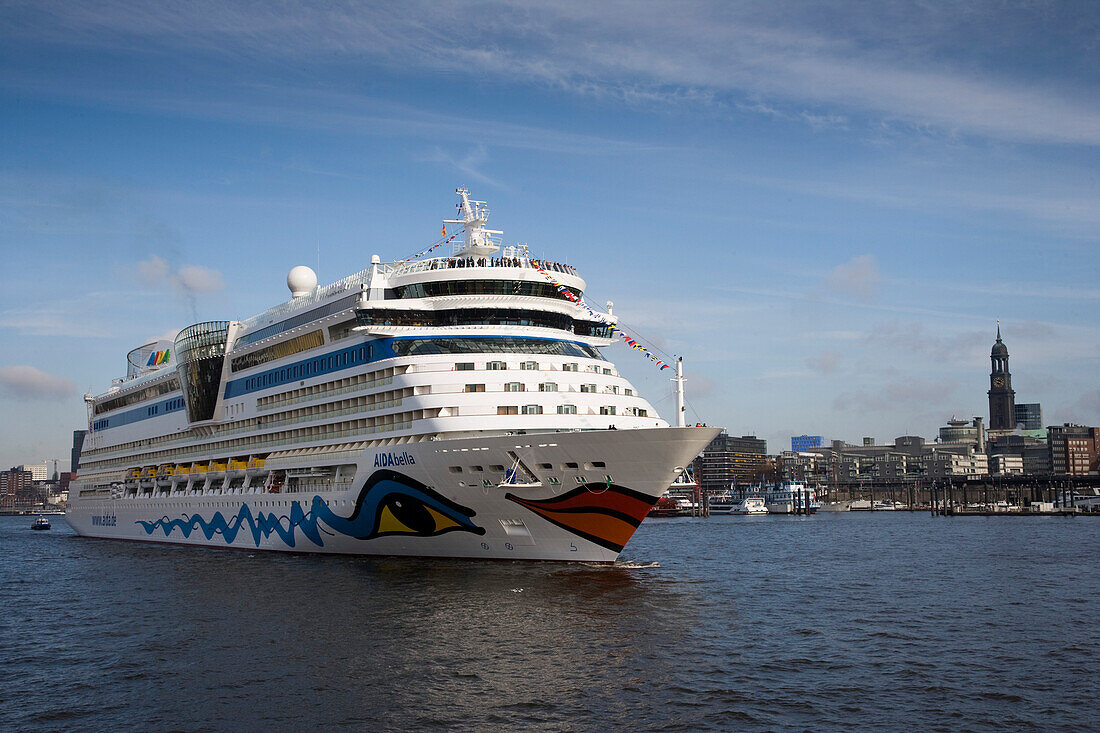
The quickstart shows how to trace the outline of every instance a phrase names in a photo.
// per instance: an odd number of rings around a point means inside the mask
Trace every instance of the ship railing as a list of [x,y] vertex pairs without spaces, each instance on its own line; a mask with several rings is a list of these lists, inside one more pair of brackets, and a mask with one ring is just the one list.
[[358,272],[315,290],[312,294],[299,297],[268,309],[241,322],[242,331],[247,331],[259,325],[266,325],[287,314],[318,303],[332,296],[352,289],[354,286],[369,282],[372,269],[368,268]]
[[490,267],[543,269],[549,272],[555,272],[579,277],[576,269],[567,264],[550,261],[511,256],[491,257],[474,257],[444,257],[403,262],[393,265],[391,269],[387,269],[387,274],[394,276],[434,270],[461,269],[479,267]]
[[321,392],[275,401],[259,407],[259,411],[267,411],[299,403],[314,401],[341,394],[347,394],[371,389],[392,383],[392,376],[369,381],[361,384],[329,389]]
[[[299,437],[262,441],[249,446],[249,450],[268,450],[272,448],[290,445],[300,446],[304,444],[347,437],[352,437],[382,433],[397,432],[413,429],[414,420],[403,420],[403,421],[380,425],[356,427],[322,433],[306,439]],[[209,453],[200,448],[187,454],[173,458],[181,462],[200,460]]]
[[303,423],[314,422],[338,417],[402,406],[403,398],[382,401],[359,406],[343,408],[335,411],[327,411],[317,414],[300,416],[267,422],[257,427],[257,429],[265,429]]

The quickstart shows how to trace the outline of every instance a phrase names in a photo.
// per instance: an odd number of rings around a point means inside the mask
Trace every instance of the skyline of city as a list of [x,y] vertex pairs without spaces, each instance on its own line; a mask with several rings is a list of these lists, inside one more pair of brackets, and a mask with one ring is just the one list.
[[[339,3],[275,10],[202,2],[175,9],[129,2],[83,7],[47,2],[0,9],[3,150],[0,154],[0,230],[10,282],[0,309],[0,392],[7,418],[0,426],[0,466],[68,455],[72,430],[86,426],[83,391],[104,392],[124,372],[126,351],[199,320],[244,318],[286,299],[285,272],[298,263],[315,267],[323,284],[363,268],[375,252],[385,261],[406,257],[439,239],[439,221],[453,213],[453,188],[465,184],[494,210],[489,225],[540,254],[578,266],[595,306],[612,299],[626,329],[662,357],[685,356],[689,418],[783,446],[800,433],[849,440],[932,434],[950,417],[987,416],[988,352],[998,319],[1011,354],[1017,402],[1042,404],[1045,423],[1100,424],[1097,226],[1100,79],[1090,41],[1100,13],[1061,2],[1038,9],[977,2],[960,11],[887,2],[857,13],[842,4],[678,4],[675,16],[663,5],[492,4],[374,8]],[[621,350],[611,356],[667,420],[675,418],[668,374]]]

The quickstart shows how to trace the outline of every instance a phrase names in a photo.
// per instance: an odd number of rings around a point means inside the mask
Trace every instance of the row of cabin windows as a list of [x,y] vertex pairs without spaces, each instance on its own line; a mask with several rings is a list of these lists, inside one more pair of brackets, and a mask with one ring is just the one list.
[[[165,413],[172,411],[174,409],[182,409],[184,405],[183,398],[175,398],[164,403]],[[147,416],[155,416],[159,414],[159,409],[160,405],[154,405],[147,408]]]
[[[534,404],[519,406],[497,406],[497,415],[538,414],[544,414],[543,406]],[[577,414],[577,406],[569,404],[556,406],[556,414]],[[624,414],[640,417],[647,417],[647,411],[642,408],[626,408]],[[600,415],[617,415],[615,406],[601,406]]]
[[342,368],[368,362],[373,356],[373,346],[367,345],[352,350],[317,358],[298,364],[275,370],[246,379],[246,389],[253,390],[319,375],[335,368]]
[[[485,368],[487,370],[508,370],[507,363],[503,361],[487,361]],[[519,363],[519,370],[539,370],[539,362],[534,361],[525,361]],[[599,374],[611,375],[613,371],[609,368],[592,365],[587,368],[587,371]],[[471,371],[475,369],[475,364],[472,362],[458,362],[454,367],[456,371]],[[579,372],[579,364],[574,362],[562,363],[561,371],[574,372]]]
[[[526,385],[521,382],[508,382],[503,385],[503,392],[526,392]],[[470,393],[485,392],[486,385],[482,383],[465,384],[464,392]],[[547,382],[538,384],[538,392],[558,392],[558,383]],[[596,384],[581,384],[579,391],[583,393],[596,393]],[[619,386],[611,385],[604,390],[609,393],[619,394]],[[633,390],[625,387],[622,393],[626,396],[633,396]]]

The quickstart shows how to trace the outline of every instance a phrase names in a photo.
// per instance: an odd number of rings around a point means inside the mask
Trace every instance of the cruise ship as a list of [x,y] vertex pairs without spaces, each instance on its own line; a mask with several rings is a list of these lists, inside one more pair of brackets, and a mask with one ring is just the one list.
[[287,278],[291,299],[248,319],[196,323],[180,331],[173,341],[146,344],[128,353],[126,374],[101,395],[86,395],[88,428],[66,518],[84,536],[257,550],[371,555],[612,563],[659,497],[718,432],[715,428],[683,426],[682,387],[677,426],[670,426],[605,357],[606,348],[620,341],[611,303],[602,310],[584,301],[585,281],[571,265],[532,257],[525,246],[503,246],[501,232],[487,228],[489,208],[459,188],[458,217],[444,221],[443,240],[409,259],[386,263],[374,254],[367,269],[320,288],[312,269],[295,266]]

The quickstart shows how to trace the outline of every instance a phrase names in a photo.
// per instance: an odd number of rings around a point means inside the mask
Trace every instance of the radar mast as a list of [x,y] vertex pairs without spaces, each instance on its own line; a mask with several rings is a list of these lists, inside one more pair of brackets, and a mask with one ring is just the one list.
[[443,224],[462,225],[465,233],[464,240],[455,243],[454,256],[458,257],[475,256],[479,257],[491,255],[499,251],[502,231],[484,228],[490,213],[485,201],[470,200],[468,188],[459,188],[455,190],[461,199],[457,206],[462,218],[451,220],[443,220]]

